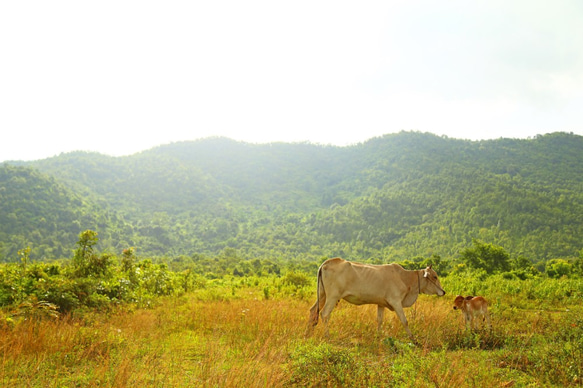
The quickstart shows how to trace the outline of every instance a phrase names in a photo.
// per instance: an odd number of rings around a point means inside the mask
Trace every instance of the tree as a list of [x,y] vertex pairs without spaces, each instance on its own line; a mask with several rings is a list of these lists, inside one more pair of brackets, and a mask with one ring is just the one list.
[[134,246],[126,249],[125,248],[122,252],[122,260],[121,262],[123,271],[128,273],[133,271],[135,259],[135,250]]
[[502,247],[486,243],[473,239],[473,247],[464,249],[461,253],[461,258],[469,267],[477,269],[484,269],[489,274],[508,271],[510,268],[510,258],[508,253]]
[[31,249],[32,248],[28,247],[27,248],[19,250],[18,253],[21,257],[23,276],[26,272],[27,266],[30,260],[29,254],[30,256]]
[[521,255],[520,255],[515,258],[515,259],[511,260],[511,266],[513,270],[530,270],[533,266],[533,265],[532,261],[525,257]]
[[579,257],[574,260],[573,265],[573,272],[578,274],[579,276],[583,276],[583,248],[580,252],[579,250]]
[[547,262],[545,267],[545,271],[549,277],[555,278],[559,278],[563,276],[567,276],[571,274],[573,267],[573,265],[566,260],[562,259],[552,259]]
[[90,230],[85,230],[84,232],[80,233],[78,242],[77,243],[78,247],[75,252],[73,259],[73,264],[77,272],[83,275],[90,259],[93,254],[93,248],[98,242],[97,232]]
[[113,263],[113,255],[105,253],[101,254],[100,256],[94,253],[94,247],[98,241],[97,232],[90,230],[86,230],[79,235],[78,247],[75,253],[73,260],[75,271],[78,276],[85,277],[93,275],[96,276],[100,276],[105,275]]

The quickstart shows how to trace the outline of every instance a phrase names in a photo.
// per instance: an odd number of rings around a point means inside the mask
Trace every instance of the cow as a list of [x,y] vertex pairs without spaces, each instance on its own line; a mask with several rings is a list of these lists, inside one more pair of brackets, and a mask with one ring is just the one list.
[[378,306],[377,313],[378,331],[381,331],[385,307],[396,313],[410,338],[413,339],[403,308],[412,306],[416,301],[420,293],[430,294],[445,295],[436,273],[430,266],[421,270],[406,270],[398,264],[372,265],[346,261],[340,258],[332,258],[324,262],[319,268],[317,276],[317,300],[310,310],[310,316],[308,326],[308,334],[317,325],[320,313],[325,327],[325,336],[329,333],[328,322],[332,311],[341,298],[354,305],[374,304]]
[[457,295],[454,301],[453,309],[455,310],[460,309],[462,312],[465,319],[466,325],[473,328],[478,326],[474,324],[475,320],[478,316],[482,316],[484,322],[487,322],[489,328],[491,326],[491,322],[488,310],[488,303],[484,297],[480,296],[475,297],[471,296],[464,297],[460,295]]

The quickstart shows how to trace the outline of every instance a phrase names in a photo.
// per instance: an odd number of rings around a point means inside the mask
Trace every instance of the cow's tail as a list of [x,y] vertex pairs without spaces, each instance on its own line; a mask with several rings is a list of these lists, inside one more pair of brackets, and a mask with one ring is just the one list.
[[309,322],[312,327],[318,324],[320,309],[320,294],[321,290],[324,291],[324,286],[322,280],[322,266],[320,266],[317,276],[317,299],[315,303],[310,310],[310,318]]

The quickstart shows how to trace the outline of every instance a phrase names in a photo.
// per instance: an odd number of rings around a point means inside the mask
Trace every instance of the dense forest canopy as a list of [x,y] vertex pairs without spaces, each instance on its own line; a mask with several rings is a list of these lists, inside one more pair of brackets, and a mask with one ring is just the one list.
[[77,152],[32,162],[8,162],[0,165],[0,261],[18,261],[17,251],[30,245],[32,260],[69,258],[80,232],[89,229],[99,232],[99,249],[117,254],[132,246],[140,256],[165,257],[234,254],[243,259],[312,260],[335,256],[358,260],[400,261],[418,256],[456,258],[476,240],[501,246],[514,257],[523,257],[535,263],[553,259],[578,257],[583,245],[583,137],[565,133],[555,133],[522,140],[510,139],[467,141],[415,132],[401,132],[344,147],[299,143],[250,144],[219,138],[169,144],[126,157],[110,157],[94,153]]

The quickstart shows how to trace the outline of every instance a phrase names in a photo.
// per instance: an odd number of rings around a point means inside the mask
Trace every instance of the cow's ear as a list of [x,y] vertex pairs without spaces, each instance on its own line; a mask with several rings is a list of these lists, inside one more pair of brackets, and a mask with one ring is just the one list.
[[428,267],[428,269],[432,269],[432,265],[431,263]]

